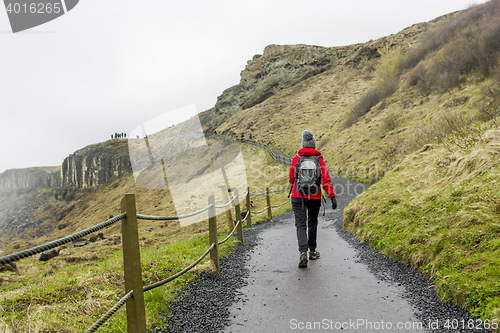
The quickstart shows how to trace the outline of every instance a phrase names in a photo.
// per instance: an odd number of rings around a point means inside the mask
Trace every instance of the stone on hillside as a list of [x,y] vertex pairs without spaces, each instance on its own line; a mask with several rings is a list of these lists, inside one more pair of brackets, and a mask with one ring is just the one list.
[[47,261],[53,258],[54,257],[58,256],[61,249],[54,249],[54,250],[42,253],[40,256],[39,261]]
[[73,243],[74,247],[82,247],[90,243],[85,240],[80,240],[78,241],[77,241]]
[[17,270],[17,266],[16,263],[12,262],[13,263],[8,263],[0,266],[0,272],[11,271],[11,272],[15,272]]

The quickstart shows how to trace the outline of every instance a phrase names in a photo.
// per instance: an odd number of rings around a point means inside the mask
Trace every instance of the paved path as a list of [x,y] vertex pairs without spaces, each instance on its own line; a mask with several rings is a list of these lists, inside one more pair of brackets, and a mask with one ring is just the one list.
[[262,231],[260,243],[255,247],[247,266],[250,271],[248,285],[239,290],[242,294],[230,310],[231,324],[225,328],[224,332],[326,332],[330,331],[355,332],[425,332],[407,301],[402,298],[402,288],[377,279],[364,264],[356,261],[357,251],[339,236],[333,223],[341,221],[343,208],[353,197],[347,193],[347,186],[354,190],[354,183],[347,183],[340,179],[335,179],[340,209],[333,211],[328,207],[324,218],[321,208],[318,232],[318,250],[321,254],[321,258],[315,261],[310,261],[306,270],[297,267],[299,257],[293,215],[291,211],[276,217],[275,225]]

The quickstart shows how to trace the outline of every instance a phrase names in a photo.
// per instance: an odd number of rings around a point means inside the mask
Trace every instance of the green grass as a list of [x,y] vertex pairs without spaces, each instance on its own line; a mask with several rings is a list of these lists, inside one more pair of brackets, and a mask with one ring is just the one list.
[[484,319],[500,319],[500,189],[497,182],[500,171],[500,158],[498,151],[500,132],[495,130],[495,139],[478,143],[474,148],[467,150],[445,148],[442,144],[425,152],[408,155],[404,162],[352,202],[344,211],[344,226],[353,232],[359,238],[381,252],[407,264],[418,268],[428,276],[434,278],[440,296],[447,302],[453,302],[467,309],[474,315]]
[[[29,328],[24,324],[35,325],[53,331],[64,329],[73,332],[81,332],[88,328],[124,294],[123,285],[123,263],[121,251],[88,263],[68,265],[54,273],[54,267],[63,260],[52,259],[52,261],[41,263],[31,259],[19,264],[37,268],[37,273],[26,274],[17,281],[13,281],[2,287],[3,296],[0,301],[0,316],[5,322],[21,323],[20,327]],[[142,272],[144,284],[148,285],[166,278],[178,272],[199,257],[209,246],[208,235],[198,235],[170,243],[141,249]],[[145,293],[145,299],[148,327],[164,325],[159,313],[168,313],[168,303],[175,300],[175,290],[181,289],[188,283],[194,281],[197,271],[190,271],[170,283]],[[125,312],[122,308],[99,331],[104,332],[118,332],[125,331],[126,323]],[[235,238],[231,238],[219,248],[221,256],[227,256],[235,246]],[[219,229],[220,241],[225,235],[228,229]],[[209,255],[200,264],[207,263]]]
[[[0,331],[5,325],[18,331],[53,332],[60,330],[67,332],[81,332],[86,330],[114,305],[124,294],[124,285],[122,245],[113,245],[113,238],[118,236],[119,224],[104,231],[106,239],[81,248],[69,246],[61,251],[60,255],[46,262],[37,261],[38,256],[17,262],[17,272],[0,272],[1,291],[0,296]],[[175,274],[200,257],[209,246],[207,220],[181,229],[177,223],[138,220],[142,270],[144,285],[149,285]],[[109,202],[116,207],[124,193],[136,191],[138,210],[153,215],[165,215],[171,205],[170,197],[156,191],[144,191],[134,187],[130,184],[130,177],[125,177],[79,198],[93,207],[97,205],[99,210],[104,211],[96,202]],[[176,299],[176,292],[192,281],[201,270],[214,271],[207,256],[202,262],[189,272],[163,286],[144,293],[148,328],[165,326],[164,315],[169,313],[169,304]],[[272,190],[282,189],[287,179],[287,168],[272,162],[267,153],[252,147],[242,146],[246,164],[248,184],[252,193],[264,191],[267,186]],[[126,332],[126,317],[124,306],[101,327],[99,332]],[[217,217],[219,240],[225,238],[228,232],[226,216],[224,212]],[[220,255],[227,256],[237,243],[234,237],[219,247]],[[265,195],[252,198],[254,211],[263,209],[266,205]],[[287,200],[288,191],[278,195],[272,194],[272,205],[277,205]],[[257,215],[252,215],[252,224],[258,224],[267,220],[267,211]],[[290,208],[288,204],[273,210],[273,214],[279,214]],[[143,232],[152,225],[157,229],[152,232]],[[76,220],[80,228],[89,226],[80,221]],[[92,215],[84,218],[90,221],[95,220]],[[70,227],[57,232],[64,234]],[[242,202],[242,211],[246,210],[246,204]],[[153,202],[155,209],[150,209]]]

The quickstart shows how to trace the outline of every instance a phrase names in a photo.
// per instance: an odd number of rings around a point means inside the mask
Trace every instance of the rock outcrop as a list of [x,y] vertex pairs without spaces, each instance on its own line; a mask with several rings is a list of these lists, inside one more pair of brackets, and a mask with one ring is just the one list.
[[241,109],[246,109],[258,104],[282,90],[292,86],[310,77],[325,71],[335,64],[338,59],[344,56],[344,48],[325,47],[305,45],[268,45],[262,55],[255,55],[252,60],[248,61],[246,67],[240,74],[241,79],[239,84],[225,90],[219,98],[214,108],[217,113],[235,111]]
[[62,185],[66,187],[75,187],[79,188],[94,187],[105,183],[110,180],[132,173],[132,169],[130,161],[127,140],[122,140],[114,139],[102,143],[89,146],[77,151],[66,158],[62,165]]
[[35,167],[20,169],[10,169],[0,174],[0,192],[25,189],[55,188],[61,186],[62,181],[61,170],[61,166],[57,166],[53,167]]
[[63,161],[62,166],[48,167],[35,167],[20,169],[10,169],[0,174],[0,192],[35,189],[52,188],[82,188],[98,186],[105,183],[110,180],[132,173],[128,149],[127,140],[120,140],[116,139],[89,146],[77,151],[69,156]]

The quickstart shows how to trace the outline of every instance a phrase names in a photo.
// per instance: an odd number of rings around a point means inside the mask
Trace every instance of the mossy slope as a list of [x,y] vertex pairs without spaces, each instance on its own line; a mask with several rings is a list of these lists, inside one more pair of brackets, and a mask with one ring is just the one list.
[[416,267],[435,279],[439,293],[444,300],[454,302],[468,309],[473,314],[484,319],[500,321],[500,189],[498,185],[500,170],[500,130],[494,129],[486,132],[473,148],[461,149],[453,145],[426,145],[418,152],[409,155],[381,180],[355,199],[344,211],[344,227],[379,251],[405,263]]

